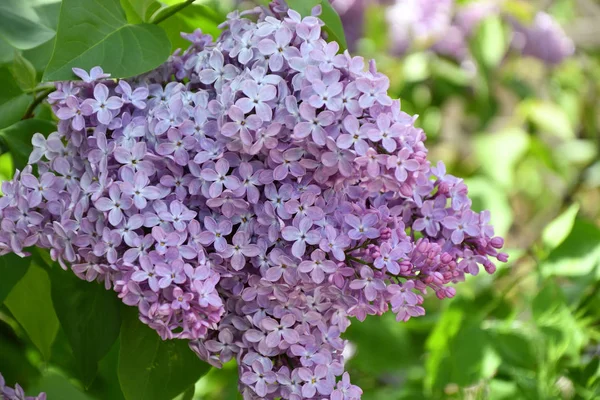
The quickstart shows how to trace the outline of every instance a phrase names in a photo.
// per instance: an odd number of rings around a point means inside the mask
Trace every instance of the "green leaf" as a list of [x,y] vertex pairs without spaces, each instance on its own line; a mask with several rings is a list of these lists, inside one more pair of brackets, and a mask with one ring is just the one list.
[[[25,113],[29,105],[33,99],[32,95],[23,93],[3,103],[2,103],[0,99],[0,129],[5,128],[14,124],[21,120]],[[0,74],[2,73],[0,68]]]
[[56,125],[49,121],[36,119],[26,119],[8,127],[0,130],[0,141],[10,150],[15,167],[20,170],[27,164],[29,156],[33,148],[31,141],[32,136],[36,133],[41,133],[45,136],[56,130]]
[[20,257],[12,253],[10,253],[0,257],[0,304],[2,304],[16,284],[21,280],[28,270],[31,263],[31,259]]
[[33,365],[32,360],[24,356],[31,346],[18,338],[13,331],[5,321],[0,321],[0,355],[0,369],[7,383],[12,382],[17,382],[24,387],[29,387],[30,383],[38,379],[39,373],[39,368]]
[[530,144],[530,139],[528,134],[524,131],[518,128],[515,128],[493,133],[484,133],[477,136],[474,144],[476,156],[479,161],[484,172],[506,189],[514,188],[515,170],[517,164],[526,153]]
[[42,377],[28,392],[34,393],[38,393],[42,392],[46,393],[48,399],[88,400],[94,400],[80,389],[72,384],[68,377],[53,369],[45,372]]
[[31,340],[40,351],[45,360],[49,360],[51,353],[51,347],[59,327],[59,322],[52,305],[51,292],[51,284],[47,272],[39,266],[32,264],[25,275],[14,288],[6,299],[5,303],[15,318],[27,333]]
[[559,360],[562,355],[566,353],[574,360],[578,360],[580,356],[582,348],[586,342],[585,333],[582,328],[580,322],[576,319],[566,301],[564,294],[560,286],[552,279],[547,279],[538,293],[533,299],[531,308],[533,319],[541,333],[540,338],[542,342],[538,348],[542,346],[547,353],[552,362]]
[[121,6],[125,13],[127,21],[130,23],[135,24],[139,24],[143,22],[144,22],[142,18],[138,13],[129,0],[120,0],[120,2]]
[[157,333],[139,320],[137,308],[128,308],[124,314],[124,319],[121,331],[121,343],[118,374],[122,390],[127,400],[170,400],[187,389],[210,369],[209,365],[201,361],[189,348],[186,340],[177,340],[163,341]]
[[[349,367],[373,374],[393,371],[408,367],[413,363],[417,361],[420,356],[415,346],[411,346],[411,337],[405,325],[397,322],[393,313],[387,313],[382,316],[369,316],[365,321],[353,323],[343,337],[356,345],[356,353],[349,361]],[[396,343],[404,343],[406,346],[380,346],[387,340]]]
[[546,246],[550,249],[554,249],[564,241],[568,236],[572,229],[580,207],[578,203],[574,203],[544,228],[542,235],[542,240],[545,246]]
[[36,70],[32,63],[21,55],[22,54],[17,53],[13,61],[12,66],[12,74],[20,87],[25,90],[28,89],[32,89],[36,86],[37,82],[36,75]]
[[33,48],[51,39],[55,34],[55,32],[43,24],[35,11],[29,2],[20,0],[3,0],[0,4],[0,38],[1,38],[15,48],[23,50]]
[[563,242],[550,253],[548,257],[541,266],[542,273],[547,276],[551,275],[566,276],[583,276],[592,272],[600,264],[600,228],[593,223],[579,218],[575,220],[572,230]]
[[7,64],[3,66],[0,66],[0,86],[3,90],[0,90],[0,129],[13,124],[21,119],[26,109],[32,98],[32,96],[28,94],[24,94],[22,90],[15,81],[12,76],[10,68]]
[[506,53],[508,43],[506,39],[502,20],[500,16],[493,16],[487,18],[481,22],[474,36],[474,53],[483,65],[489,68],[493,68],[498,65]]
[[323,11],[319,18],[326,24],[323,28],[325,32],[327,32],[330,40],[335,41],[339,44],[342,51],[347,48],[347,44],[341,20],[339,16],[328,0],[287,0],[289,7],[300,13],[303,17],[310,16],[313,8],[318,5],[321,5]]
[[107,354],[118,337],[121,323],[120,310],[120,303],[115,293],[108,291],[101,285],[96,282],[90,283],[77,278],[71,271],[65,272],[55,264],[51,272],[52,283],[52,297],[58,317],[72,349],[80,377],[87,388],[91,385],[96,375],[99,361]]
[[121,390],[118,377],[118,366],[120,347],[120,341],[116,340],[109,352],[99,363],[98,375],[89,391],[92,394],[98,399],[125,400],[124,396]]
[[567,113],[557,104],[540,100],[527,100],[520,104],[517,111],[519,113],[536,126],[539,131],[548,133],[562,139],[574,139],[576,135],[574,129]]
[[444,310],[439,320],[431,334],[427,340],[426,345],[429,355],[426,361],[426,371],[427,373],[424,384],[427,390],[431,391],[436,383],[436,378],[440,371],[441,366],[450,343],[459,330],[464,318],[464,313],[459,308],[451,306]]
[[[149,22],[151,13],[155,11],[161,5],[155,0],[121,0],[121,4],[125,10],[127,14],[129,22],[133,22],[139,19],[139,22]],[[131,16],[129,11],[133,12],[138,17],[134,19],[132,14]],[[129,17],[132,17],[130,20]]]
[[[23,51],[23,56],[28,59],[39,73],[40,78],[48,63],[52,55],[54,48],[54,36],[52,39],[34,48]],[[57,29],[61,3],[60,1],[52,1],[48,2],[44,0],[42,4],[36,4],[35,9],[40,18],[41,22],[45,25],[54,30]]]
[[54,52],[44,74],[43,81],[66,80],[73,78],[72,68],[76,67],[88,70],[95,66],[99,65],[114,78],[130,77],[147,72],[157,67],[167,60],[171,46],[166,34],[160,27],[149,24],[132,25],[128,23],[124,12],[118,0],[64,0],[61,10]]
[[487,330],[493,348],[501,358],[503,364],[508,364],[515,367],[535,370],[538,364],[535,350],[530,338],[517,331],[504,331],[499,329]]

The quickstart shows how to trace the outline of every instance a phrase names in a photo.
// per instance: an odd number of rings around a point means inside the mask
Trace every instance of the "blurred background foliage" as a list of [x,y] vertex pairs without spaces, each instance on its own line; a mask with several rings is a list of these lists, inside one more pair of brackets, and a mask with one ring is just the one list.
[[[418,123],[427,133],[431,161],[444,160],[449,171],[466,179],[476,210],[489,209],[498,234],[504,235],[511,260],[492,276],[481,274],[460,285],[456,299],[440,301],[432,295],[426,300],[426,316],[398,324],[391,314],[354,323],[348,331],[348,366],[354,381],[364,389],[364,399],[600,399],[600,91],[600,4],[592,0],[505,0],[499,10],[478,20],[458,52],[440,51],[439,41],[447,32],[437,32],[442,36],[407,40],[398,35],[396,1],[336,0],[352,53],[376,59],[379,68],[391,78],[391,96],[401,98],[403,110],[419,115]],[[51,276],[34,262],[29,268],[10,268],[22,262],[16,257],[0,259],[0,369],[9,385],[19,381],[29,394],[46,391],[49,399],[124,399],[117,380],[118,341],[98,363],[98,376],[89,384],[76,373],[72,347],[52,305]],[[40,82],[53,51],[61,2],[54,0],[1,1],[0,10],[0,180],[8,179],[26,163],[33,132],[49,133],[54,130],[50,109],[42,101],[49,86]],[[217,36],[219,23],[236,7],[249,8],[254,2],[198,1],[160,24],[175,49],[185,45],[178,32],[198,28]],[[540,11],[546,12],[565,29],[575,45],[562,60],[553,59],[550,48],[537,59],[518,48],[519,26],[531,25]],[[236,364],[227,364],[223,370],[213,369],[177,399],[229,400],[238,398]],[[154,1],[120,0],[130,23],[140,23],[179,1]],[[460,9],[478,1],[458,0],[451,6]],[[347,13],[354,2],[361,2],[361,13]]]

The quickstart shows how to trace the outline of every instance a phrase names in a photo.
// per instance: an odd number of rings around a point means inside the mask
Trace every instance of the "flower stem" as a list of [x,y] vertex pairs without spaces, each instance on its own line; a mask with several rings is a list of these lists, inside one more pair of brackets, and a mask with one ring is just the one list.
[[48,85],[44,86],[38,86],[34,88],[24,90],[23,92],[26,93],[35,93],[43,91],[50,89],[54,89],[55,88],[54,85]]
[[169,10],[164,13],[160,14],[158,14],[156,18],[150,21],[150,23],[158,25],[159,24],[170,17],[182,10],[193,3],[196,0],[186,0],[186,1],[174,6],[170,7]]
[[52,88],[47,88],[41,91],[41,92],[32,102],[28,107],[22,119],[24,120],[27,119],[31,118],[34,116],[34,112],[37,106],[41,104],[47,97],[48,95],[56,90],[54,87],[50,87]]
[[347,258],[350,260],[360,264],[368,266],[372,266],[373,265],[367,262],[351,256],[347,255]]

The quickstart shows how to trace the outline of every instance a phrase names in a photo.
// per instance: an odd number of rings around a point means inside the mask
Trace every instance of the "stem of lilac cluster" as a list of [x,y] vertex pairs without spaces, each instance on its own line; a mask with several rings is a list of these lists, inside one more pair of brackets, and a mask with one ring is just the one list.
[[196,0],[186,0],[186,1],[177,6],[174,6],[170,11],[151,21],[150,22],[150,23],[158,25],[160,23],[177,13],[193,3]]
[[54,85],[45,85],[43,86],[38,86],[34,88],[28,89],[23,90],[24,93],[35,93],[50,89],[54,90],[55,89]]
[[42,91],[41,92],[38,97],[36,97],[26,110],[24,115],[22,119],[28,119],[33,117],[34,116],[34,112],[37,106],[41,104],[47,97],[49,94],[55,91],[55,87],[50,87],[52,88],[47,88]]
[[350,249],[346,251],[346,253],[350,253],[359,249],[363,249],[367,247],[370,243],[371,245],[371,240],[368,240],[362,243],[362,244]]
[[350,260],[358,263],[364,265],[368,266],[373,267],[373,265],[367,262],[351,256],[347,255],[345,256]]

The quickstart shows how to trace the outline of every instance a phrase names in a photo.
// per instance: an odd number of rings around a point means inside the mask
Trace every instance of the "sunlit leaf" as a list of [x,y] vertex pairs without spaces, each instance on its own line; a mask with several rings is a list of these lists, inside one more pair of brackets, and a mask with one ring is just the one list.
[[474,36],[473,51],[483,65],[489,68],[496,67],[500,62],[504,56],[508,45],[502,20],[500,16],[493,15],[481,22]]
[[526,118],[530,121],[543,133],[548,133],[563,139],[571,139],[575,138],[574,130],[568,115],[564,110],[554,103],[538,100],[527,100],[520,105],[518,111]]
[[505,188],[512,188],[515,176],[515,166],[527,151],[530,140],[528,134],[522,130],[517,128],[491,133],[485,133],[477,136],[474,141],[475,152],[484,172]]
[[580,207],[578,203],[574,203],[544,228],[542,235],[542,240],[545,246],[551,249],[553,249],[562,243],[567,238],[571,231],[575,222],[576,217]]
[[600,228],[595,224],[583,219],[576,219],[570,233],[559,246],[552,251],[542,265],[541,270],[545,275],[574,276],[583,276],[592,272],[600,264]]
[[45,360],[49,360],[51,353],[51,347],[59,327],[59,322],[53,308],[51,296],[51,284],[47,272],[37,265],[32,264],[27,271],[26,275],[17,283],[5,301],[5,303],[15,318],[23,328],[31,340],[40,351]]
[[74,76],[71,69],[76,67],[88,70],[98,65],[115,77],[129,77],[152,70],[167,60],[171,47],[167,36],[160,27],[150,24],[133,25],[128,22],[119,0],[64,0],[61,10],[54,52],[42,79],[47,81],[72,79]]

